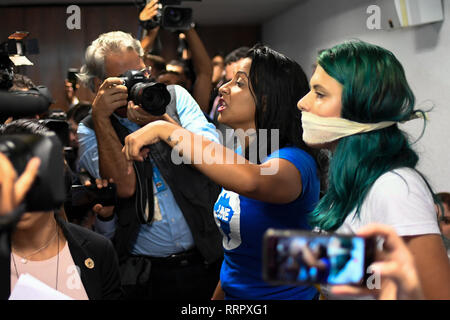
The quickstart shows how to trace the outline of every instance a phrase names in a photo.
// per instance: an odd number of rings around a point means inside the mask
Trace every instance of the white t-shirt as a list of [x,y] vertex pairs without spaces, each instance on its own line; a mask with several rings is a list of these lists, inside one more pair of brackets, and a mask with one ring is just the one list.
[[[359,217],[354,216],[356,209],[348,215],[343,224],[336,231],[336,233],[347,234],[356,234],[360,228],[372,223],[378,223],[388,225],[394,228],[399,236],[414,236],[428,234],[440,234],[437,217],[432,195],[423,179],[415,170],[408,168],[400,168],[386,173],[379,177],[372,186],[363,202],[360,212]],[[330,286],[321,286],[321,292],[325,299],[333,300],[348,299],[347,297],[340,297],[329,294]],[[370,296],[355,298],[365,300],[374,299]]]
[[379,223],[392,226],[400,236],[411,236],[427,234],[440,234],[435,207],[432,196],[424,180],[415,170],[408,168],[400,168],[386,173],[379,177],[374,183],[363,202],[360,212],[359,217],[354,216],[356,209],[350,214],[346,218],[342,226],[336,230],[337,233],[350,234],[354,234],[362,227],[371,223]]

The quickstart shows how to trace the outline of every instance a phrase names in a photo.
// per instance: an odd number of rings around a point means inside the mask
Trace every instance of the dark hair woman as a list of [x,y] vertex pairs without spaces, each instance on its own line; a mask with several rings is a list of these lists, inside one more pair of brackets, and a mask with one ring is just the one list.
[[[11,234],[11,289],[13,289],[21,275],[28,273],[58,291],[75,300],[86,300],[121,299],[122,291],[118,261],[115,251],[110,241],[104,237],[92,231],[67,222],[63,211],[53,210],[47,211],[25,212]],[[13,134],[31,134],[43,136],[52,134],[50,130],[36,120],[20,119],[1,127],[0,135]]]
[[318,201],[320,184],[316,162],[301,138],[300,113],[295,106],[297,100],[308,91],[307,79],[301,67],[291,59],[265,46],[258,45],[250,49],[245,59],[240,60],[238,69],[232,80],[220,88],[219,121],[235,129],[241,144],[235,152],[166,122],[153,122],[128,136],[123,150],[128,160],[142,161],[148,152],[143,146],[163,140],[173,148],[174,161],[180,152],[184,159],[224,188],[214,207],[214,217],[223,234],[224,259],[219,285],[214,296],[230,299],[311,299],[317,296],[316,288],[305,286],[271,286],[262,280],[262,236],[268,228],[290,228],[309,229],[306,218]]

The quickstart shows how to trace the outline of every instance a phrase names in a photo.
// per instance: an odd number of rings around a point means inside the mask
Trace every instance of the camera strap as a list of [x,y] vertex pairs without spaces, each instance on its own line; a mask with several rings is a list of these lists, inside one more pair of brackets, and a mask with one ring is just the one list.
[[[155,208],[153,186],[153,167],[151,161],[146,161],[142,162],[134,162],[134,167],[136,171],[137,182],[136,185],[136,213],[141,224],[146,224],[153,221]],[[120,141],[124,146],[125,137],[131,133],[120,123],[117,118],[116,119],[113,114],[110,119],[112,125],[117,134]]]
[[[134,162],[134,168],[136,172],[136,214],[140,223],[145,224],[153,221],[154,212],[153,169],[151,161],[145,161],[143,162]],[[131,133],[125,127],[121,125],[117,118],[112,115],[110,118],[111,123],[121,143],[124,144],[125,137]],[[80,122],[94,131],[94,126],[91,113]]]
[[[154,207],[159,205],[155,203],[155,197],[156,195],[153,188],[153,180],[158,192],[165,190],[167,187],[164,183],[164,174],[158,170],[153,170],[153,166],[157,164],[150,161],[138,162],[134,161],[134,168],[136,172],[136,212],[138,219],[141,224],[151,223],[152,221],[161,219],[161,214],[157,212],[155,213],[159,209]],[[169,103],[166,107],[166,113],[175,121],[180,125],[182,124],[178,114],[176,106],[176,94],[174,85],[168,85],[167,89],[171,95],[171,99]],[[124,145],[125,137],[130,134],[127,128],[123,126],[115,116],[111,114],[110,121],[122,145]],[[94,130],[94,126],[92,116],[88,115],[81,122],[87,127]],[[152,151],[150,154],[152,158],[156,156]]]

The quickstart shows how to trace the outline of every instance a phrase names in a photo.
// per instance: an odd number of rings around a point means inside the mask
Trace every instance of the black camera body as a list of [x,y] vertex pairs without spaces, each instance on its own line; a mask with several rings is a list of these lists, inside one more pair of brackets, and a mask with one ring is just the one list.
[[171,95],[167,89],[165,84],[153,82],[141,71],[133,70],[128,70],[119,77],[128,90],[128,101],[133,101],[134,105],[139,105],[147,112],[155,116],[162,116],[166,111],[166,107],[169,103],[171,99]]
[[38,121],[41,124],[56,134],[62,144],[64,148],[69,147],[70,143],[69,132],[69,125],[67,121],[58,119],[49,118],[47,119],[42,119]]
[[[158,12],[156,16],[152,20],[144,21],[140,21],[144,28],[149,29],[159,26],[164,29],[172,32],[179,31],[186,31],[192,28],[194,24],[193,21],[193,13],[192,8],[184,7],[180,5],[183,0],[160,0],[162,7]],[[192,1],[202,1],[200,0],[189,0]],[[144,4],[141,9],[141,10],[146,6]]]
[[85,207],[91,209],[96,204],[100,204],[103,206],[114,206],[116,203],[116,184],[110,184],[106,187],[98,189],[95,183],[89,186],[79,185],[71,185],[72,197],[72,207]]
[[26,212],[39,211],[48,211],[58,209],[64,202],[66,195],[66,191],[64,176],[64,165],[62,145],[55,133],[49,133],[44,136],[28,134],[6,135],[0,136],[0,152],[6,155],[14,166],[18,176],[22,174],[29,160],[33,157],[39,157],[41,161],[37,176],[25,199],[26,208]]
[[27,91],[5,91],[0,89],[0,121],[4,121],[9,117],[19,118],[24,117],[31,116],[47,112],[53,101],[52,97],[48,89],[44,86],[38,86]]
[[178,6],[164,6],[162,10],[161,16],[161,20],[160,24],[162,28],[171,31],[186,31],[192,28],[193,24],[192,15],[192,9],[190,8]]

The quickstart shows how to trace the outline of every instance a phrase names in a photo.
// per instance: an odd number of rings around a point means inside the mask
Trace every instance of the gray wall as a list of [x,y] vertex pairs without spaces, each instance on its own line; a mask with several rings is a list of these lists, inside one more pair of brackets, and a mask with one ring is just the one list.
[[[382,1],[350,0],[305,0],[282,14],[275,17],[263,25],[263,41],[275,49],[298,61],[309,76],[312,71],[312,67],[318,50],[332,46],[345,40],[357,38],[386,48],[392,51],[403,65],[408,80],[416,96],[417,105],[423,109],[429,109],[433,104],[434,108],[429,114],[429,119],[423,136],[414,146],[420,157],[419,168],[429,180],[435,192],[450,191],[450,0],[443,0],[444,14],[444,22],[415,27],[392,30],[369,30],[365,24],[369,16],[366,12],[367,7],[372,4],[382,5]],[[415,140],[422,133],[423,121],[415,120],[400,126]]]

